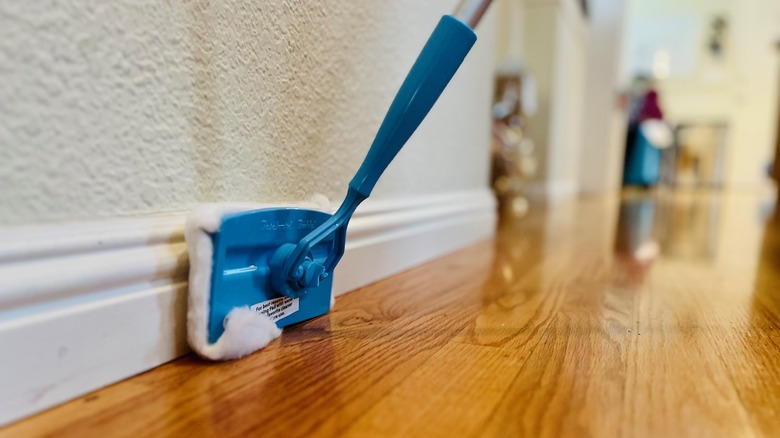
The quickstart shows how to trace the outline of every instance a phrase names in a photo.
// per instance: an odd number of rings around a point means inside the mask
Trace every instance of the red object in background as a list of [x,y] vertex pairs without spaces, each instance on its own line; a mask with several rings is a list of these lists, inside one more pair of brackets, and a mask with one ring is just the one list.
[[658,119],[663,120],[663,113],[659,105],[658,98],[658,93],[654,90],[650,90],[645,97],[639,112],[638,121],[641,122],[647,120]]

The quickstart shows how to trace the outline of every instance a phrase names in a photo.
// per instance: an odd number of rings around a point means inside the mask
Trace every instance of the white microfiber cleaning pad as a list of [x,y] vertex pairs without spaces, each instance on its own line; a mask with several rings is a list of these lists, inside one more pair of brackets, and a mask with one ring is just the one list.
[[294,205],[242,204],[207,204],[199,206],[188,215],[185,227],[185,238],[187,245],[190,263],[187,326],[189,346],[200,356],[213,360],[226,360],[240,358],[266,346],[269,342],[281,335],[281,330],[266,316],[253,311],[248,307],[235,308],[228,315],[224,332],[214,344],[208,342],[208,325],[213,257],[213,245],[211,235],[218,231],[223,217],[227,214],[269,208],[299,207],[330,212],[330,204],[324,196],[315,194],[310,201]]

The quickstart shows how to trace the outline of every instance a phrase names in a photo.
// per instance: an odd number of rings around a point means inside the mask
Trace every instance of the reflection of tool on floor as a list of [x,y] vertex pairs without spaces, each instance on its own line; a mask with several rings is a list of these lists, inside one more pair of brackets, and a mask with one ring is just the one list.
[[222,206],[206,206],[195,211],[188,219],[186,235],[191,263],[188,321],[188,339],[194,350],[204,357],[217,360],[241,357],[263,347],[280,334],[280,328],[327,313],[331,306],[332,273],[344,252],[347,224],[358,205],[369,196],[375,184],[386,168],[428,113],[477,39],[472,29],[486,9],[490,1],[466,1],[458,9],[458,18],[443,15],[397,94],[362,165],[350,183],[346,198],[334,215],[311,209],[287,207],[267,208],[250,211]]

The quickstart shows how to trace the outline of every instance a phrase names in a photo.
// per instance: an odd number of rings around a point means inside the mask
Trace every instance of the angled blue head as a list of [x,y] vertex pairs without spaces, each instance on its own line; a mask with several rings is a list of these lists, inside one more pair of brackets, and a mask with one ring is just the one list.
[[[294,298],[280,295],[272,289],[269,264],[275,251],[286,243],[296,244],[314,229],[330,218],[329,214],[312,210],[289,208],[277,208],[227,215],[222,220],[219,231],[212,235],[213,249],[213,269],[211,283],[209,328],[209,342],[214,343],[223,334],[225,317],[235,307],[248,306],[270,317],[280,328],[322,315],[329,311],[332,285],[332,272],[328,272],[318,284],[308,286]],[[329,254],[333,252],[334,241],[332,237],[323,239],[306,254],[306,260],[316,264],[324,264]]]

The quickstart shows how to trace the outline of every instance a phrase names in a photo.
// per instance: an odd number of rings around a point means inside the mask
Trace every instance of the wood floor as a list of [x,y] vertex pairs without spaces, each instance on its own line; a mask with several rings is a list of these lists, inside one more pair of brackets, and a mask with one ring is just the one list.
[[531,212],[526,218],[503,220],[497,238],[339,298],[333,313],[288,330],[264,352],[230,363],[209,363],[190,356],[89,395],[1,430],[0,436],[307,436],[311,435],[432,437],[595,436],[780,436],[780,226],[771,216],[771,205],[753,196],[677,195],[627,195],[622,201],[601,199],[573,202]]

